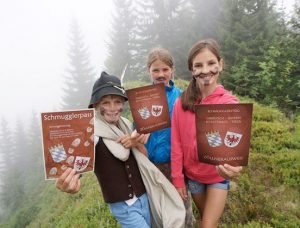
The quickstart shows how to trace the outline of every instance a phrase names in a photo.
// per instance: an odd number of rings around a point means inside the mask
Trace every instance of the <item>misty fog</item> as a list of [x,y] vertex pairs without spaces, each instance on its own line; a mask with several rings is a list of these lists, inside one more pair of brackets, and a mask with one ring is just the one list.
[[[0,192],[5,179],[19,180],[18,172],[4,175],[4,171],[9,165],[12,171],[14,166],[21,170],[22,175],[31,175],[28,182],[20,180],[23,188],[16,195],[26,193],[31,188],[30,181],[44,181],[40,122],[39,117],[40,113],[61,110],[73,109],[86,107],[84,101],[88,100],[89,93],[79,93],[88,90],[103,69],[118,76],[127,63],[130,67],[124,81],[147,79],[147,73],[145,69],[147,52],[151,47],[160,46],[171,50],[176,59],[176,78],[187,79],[189,74],[186,65],[186,57],[191,44],[200,38],[209,37],[221,39],[217,31],[220,21],[221,10],[219,0],[207,1],[203,7],[195,8],[197,1],[163,1],[165,9],[161,15],[152,15],[138,4],[130,16],[124,15],[129,21],[122,21],[131,25],[136,15],[146,15],[143,19],[137,20],[137,24],[146,21],[160,22],[151,27],[157,35],[150,34],[150,30],[142,26],[138,28],[140,33],[134,34],[135,38],[144,35],[153,35],[153,39],[148,42],[145,48],[139,48],[140,43],[133,43],[126,51],[121,39],[126,30],[119,29],[120,23],[116,24],[118,16],[122,13],[115,8],[114,1],[84,0],[54,0],[50,1],[32,0],[14,0],[8,1],[0,0],[0,26],[1,30],[0,43],[0,91],[1,95],[0,100],[1,111],[0,116],[0,142],[4,145],[0,150]],[[77,94],[73,91],[68,94],[74,99],[67,100],[68,92],[71,86],[68,81],[72,75],[74,55],[86,63],[81,69],[90,82],[77,80],[78,89]],[[284,7],[286,13],[293,9],[294,0],[284,1],[278,0],[278,9]],[[192,21],[188,22],[183,20],[194,14],[202,24]],[[73,50],[74,45],[80,48],[78,52]],[[10,188],[17,188],[14,182]],[[74,104],[80,100],[79,106]],[[203,5],[204,0],[198,3]],[[77,45],[76,36],[79,36]],[[114,42],[119,42],[117,46]]]

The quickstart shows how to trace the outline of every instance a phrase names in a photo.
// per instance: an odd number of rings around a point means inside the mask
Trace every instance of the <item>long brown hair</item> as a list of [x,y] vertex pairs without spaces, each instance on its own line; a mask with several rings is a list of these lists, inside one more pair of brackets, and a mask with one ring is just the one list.
[[[218,44],[215,40],[211,39],[204,39],[206,40],[201,40],[194,44],[192,47],[189,52],[188,59],[188,67],[191,72],[193,71],[193,61],[196,56],[202,51],[206,49],[210,50],[216,57],[219,62],[221,59],[219,46]],[[196,79],[193,76],[186,90],[182,93],[181,98],[182,104],[182,108],[186,111],[188,110],[192,112],[195,112],[195,106],[194,108],[195,101],[199,98],[200,94],[200,88],[197,87]]]

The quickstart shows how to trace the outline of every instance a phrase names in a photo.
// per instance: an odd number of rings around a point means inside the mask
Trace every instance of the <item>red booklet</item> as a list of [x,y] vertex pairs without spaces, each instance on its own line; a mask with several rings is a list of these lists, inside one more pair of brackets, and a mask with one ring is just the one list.
[[44,155],[45,179],[47,180],[57,178],[69,167],[74,169],[79,173],[94,171],[94,159],[95,155],[94,144],[94,109],[87,109],[85,110],[78,110],[58,112],[53,112],[41,113],[42,133],[42,139]]
[[151,85],[127,90],[126,92],[128,97],[129,104],[134,122],[138,133],[148,133],[162,129],[170,127],[170,117],[167,99],[166,97],[165,86],[161,83],[162,84]]
[[211,105],[196,105],[195,111],[196,113],[196,132],[199,161],[206,163],[217,165],[226,163],[235,166],[247,166],[248,161],[251,133],[252,116],[253,104],[213,104]]

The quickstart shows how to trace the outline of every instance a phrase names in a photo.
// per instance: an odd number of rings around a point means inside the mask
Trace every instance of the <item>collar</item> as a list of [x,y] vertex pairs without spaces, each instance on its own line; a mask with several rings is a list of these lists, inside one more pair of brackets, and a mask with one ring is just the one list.
[[165,86],[166,93],[167,92],[173,90],[174,86],[174,82],[171,80],[169,82],[169,86]]

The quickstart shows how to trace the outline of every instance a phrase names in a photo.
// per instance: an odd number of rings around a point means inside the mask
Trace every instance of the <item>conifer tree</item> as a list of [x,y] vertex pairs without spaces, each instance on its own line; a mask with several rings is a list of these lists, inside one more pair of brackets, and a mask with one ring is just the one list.
[[193,27],[193,33],[191,34],[193,41],[194,42],[195,42],[201,39],[212,38],[218,40],[219,36],[218,35],[218,29],[220,25],[221,3],[223,2],[220,0],[212,0],[208,1],[204,0],[189,0],[191,5],[191,9],[190,13],[192,16],[190,23],[192,23]]
[[[146,72],[146,60],[148,52],[155,47],[160,47],[168,49],[172,54],[176,63],[178,63],[185,58],[187,46],[189,43],[186,38],[188,37],[189,33],[187,32],[190,25],[190,18],[188,14],[185,10],[187,6],[187,0],[162,0],[164,1],[154,0],[149,1],[145,0],[140,1],[136,1],[136,7],[137,21],[136,25],[137,47],[136,55],[133,56],[136,61],[139,72]],[[179,74],[181,74],[181,70],[178,70]],[[185,69],[180,67],[177,69]]]
[[[2,187],[1,190],[1,204],[4,210],[5,215],[8,215],[20,206],[24,198],[24,188],[22,178],[23,177],[20,172],[18,158],[19,160],[19,156],[16,151],[17,148],[16,143],[22,143],[17,141],[14,137],[15,136],[9,128],[7,123],[3,118],[1,124],[2,131],[0,132],[1,136],[1,154],[3,155],[4,163],[4,170],[1,174]],[[23,133],[23,137],[25,135],[21,126],[20,133]]]
[[109,73],[117,76],[121,75],[126,65],[127,65],[125,80],[131,79],[136,77],[132,71],[134,64],[132,60],[132,56],[134,51],[133,44],[134,37],[133,33],[134,23],[132,3],[132,0],[114,0],[115,9],[115,13],[113,15],[113,19],[112,26],[109,33],[109,41],[107,41],[107,57],[105,61],[105,67]]
[[86,108],[88,105],[91,89],[93,85],[94,81],[94,75],[93,70],[90,66],[89,57],[87,49],[84,44],[83,40],[83,36],[80,29],[78,22],[76,20],[72,20],[70,28],[70,35],[71,33],[69,56],[70,62],[70,66],[67,71],[67,75],[65,75],[64,86],[63,85],[64,95],[62,101],[62,108],[65,110]]
[[260,70],[258,63],[263,57],[264,51],[268,49],[270,45],[276,37],[276,35],[281,25],[279,22],[280,16],[275,10],[273,1],[269,0],[251,0],[247,1],[231,0],[223,1],[222,10],[222,22],[220,34],[221,34],[220,41],[225,60],[226,72],[223,83],[228,88],[235,91],[239,94],[248,96],[259,99],[262,94],[258,87],[261,82],[260,78],[255,74]]
[[27,152],[28,160],[28,174],[26,178],[25,188],[26,192],[33,191],[35,190],[38,183],[44,180],[43,154],[41,135],[40,116],[38,116],[36,112],[33,111],[31,115],[31,120],[30,120],[28,129],[27,134],[28,147],[30,152],[28,154]]
[[6,198],[8,193],[9,189],[7,185],[7,180],[8,182],[7,176],[9,172],[10,167],[12,167],[12,157],[13,153],[12,148],[12,134],[10,129],[9,129],[7,121],[3,118],[1,119],[0,144],[1,144],[0,151],[0,159],[1,157],[0,164],[1,169],[0,176],[0,203],[1,201],[0,207],[2,211],[1,217],[5,217],[8,213],[8,209],[7,206],[9,205]]

